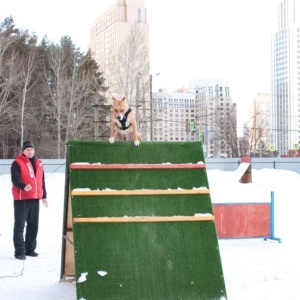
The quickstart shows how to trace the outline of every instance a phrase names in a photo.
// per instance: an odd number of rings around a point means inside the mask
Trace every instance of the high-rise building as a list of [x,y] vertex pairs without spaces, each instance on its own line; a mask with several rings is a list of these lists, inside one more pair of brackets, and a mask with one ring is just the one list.
[[219,79],[212,79],[198,80],[191,81],[189,85],[189,90],[195,94],[195,127],[199,129],[203,137],[204,145],[204,150],[207,157],[225,157],[238,156],[237,141],[236,106],[232,101],[229,84],[227,81]]
[[149,45],[149,30],[147,20],[147,12],[145,6],[144,0],[115,0],[113,5],[105,11],[94,21],[90,31],[90,41],[89,48],[93,57],[99,66],[99,71],[103,73],[107,85],[109,89],[106,95],[107,99],[107,105],[111,103],[111,96],[113,95],[120,98],[125,96],[131,108],[135,113],[137,118],[139,130],[142,136],[142,140],[150,140],[150,90]]
[[271,104],[270,115],[271,123],[270,132],[271,142],[275,147],[279,155],[288,155],[289,150],[294,148],[296,144],[299,145],[300,137],[300,0],[278,0],[278,29],[272,36],[272,46],[271,95]]

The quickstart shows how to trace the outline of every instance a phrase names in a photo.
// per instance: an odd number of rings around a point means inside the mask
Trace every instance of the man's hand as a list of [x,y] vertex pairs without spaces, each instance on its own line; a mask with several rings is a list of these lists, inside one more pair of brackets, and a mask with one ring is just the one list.
[[32,188],[33,187],[29,184],[27,184],[24,188],[25,191],[30,191]]
[[42,200],[44,207],[48,208],[48,202],[46,198],[43,198]]

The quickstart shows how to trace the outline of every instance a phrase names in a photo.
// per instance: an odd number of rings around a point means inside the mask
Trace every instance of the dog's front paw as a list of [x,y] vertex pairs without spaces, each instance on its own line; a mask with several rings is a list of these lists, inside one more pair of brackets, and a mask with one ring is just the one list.
[[110,137],[109,140],[110,145],[111,144],[114,143],[114,137]]
[[140,142],[138,141],[134,141],[134,145],[137,146],[141,145],[140,144]]

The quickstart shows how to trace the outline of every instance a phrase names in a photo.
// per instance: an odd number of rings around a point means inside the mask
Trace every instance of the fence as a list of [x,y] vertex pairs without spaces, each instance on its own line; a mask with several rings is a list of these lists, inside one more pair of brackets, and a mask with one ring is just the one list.
[[[251,168],[259,170],[266,168],[270,169],[287,170],[293,171],[300,174],[300,157],[290,158],[275,158],[269,157],[271,158],[251,158]],[[235,171],[238,167],[241,162],[241,158],[206,158],[206,166],[207,170],[217,169],[224,171]]]
[[[65,173],[65,159],[42,159],[45,172],[48,173]],[[0,160],[0,175],[9,174],[10,174],[10,168],[13,161],[13,159],[4,159]]]
[[[268,168],[283,170],[288,170],[293,171],[300,174],[300,158],[251,158],[251,167],[258,170]],[[241,162],[241,158],[207,158],[205,163],[207,170],[211,170],[216,169],[224,171],[235,171],[238,167]],[[56,172],[61,173],[65,173],[65,159],[42,159],[44,167],[46,173],[54,173]],[[9,174],[10,172],[10,167],[13,160],[11,159],[0,159],[0,175]]]

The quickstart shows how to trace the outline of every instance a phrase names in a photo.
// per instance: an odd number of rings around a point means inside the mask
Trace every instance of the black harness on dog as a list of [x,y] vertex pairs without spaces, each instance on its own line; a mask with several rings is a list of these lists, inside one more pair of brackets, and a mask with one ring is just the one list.
[[119,120],[119,122],[120,122],[122,126],[120,127],[117,123],[116,121],[116,123],[117,127],[121,130],[125,130],[129,128],[131,126],[131,122],[127,127],[126,124],[127,118],[129,113],[132,111],[130,107],[127,112],[124,115],[122,120]]

